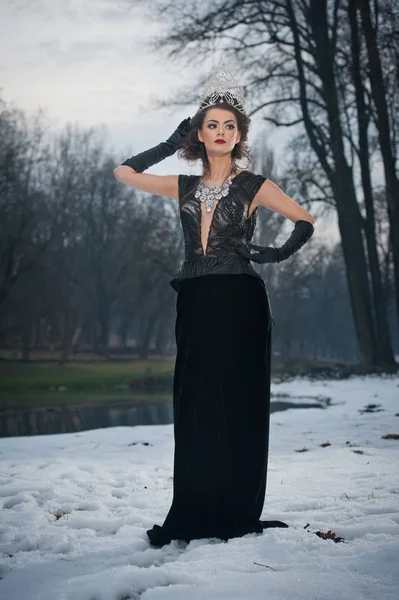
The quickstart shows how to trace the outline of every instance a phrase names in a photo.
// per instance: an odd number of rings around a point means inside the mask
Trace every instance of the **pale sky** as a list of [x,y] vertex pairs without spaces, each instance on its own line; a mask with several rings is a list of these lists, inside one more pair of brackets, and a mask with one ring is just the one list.
[[[195,113],[200,101],[201,89],[197,90],[198,103],[186,109],[176,108],[160,109],[155,107],[155,101],[172,97],[185,81],[190,91],[198,85],[198,64],[185,68],[180,60],[169,61],[151,47],[151,41],[162,29],[162,25],[151,18],[151,1],[137,6],[133,0],[0,0],[0,92],[3,98],[30,114],[42,107],[55,127],[61,128],[68,122],[80,124],[84,127],[102,125],[106,127],[108,147],[114,151],[116,165],[127,157],[149,148],[166,139],[183,119]],[[250,146],[259,135],[265,135],[269,145],[284,161],[284,146],[292,132],[288,129],[277,129],[266,123],[258,115],[253,117],[249,138]],[[199,167],[192,167],[173,156],[152,167],[150,171],[157,174],[199,173]],[[216,56],[203,64],[203,75],[210,76],[223,60],[224,56]],[[241,80],[227,59],[227,65],[242,86],[246,84]],[[335,217],[329,217],[324,226],[330,228]]]
[[[155,100],[172,96],[185,80],[188,86],[195,86],[198,73],[198,65],[185,69],[180,61],[171,62],[151,48],[151,39],[161,31],[161,25],[150,18],[151,2],[137,6],[130,0],[2,0],[0,7],[0,86],[4,99],[31,113],[40,108],[46,109],[48,115],[59,127],[68,122],[76,122],[86,126],[105,124],[108,133],[107,138],[117,154],[128,149],[128,155],[144,150],[164,140],[171,134],[182,119],[195,113],[197,107],[160,109],[154,106]],[[192,172],[189,166],[175,158],[170,158],[150,170],[155,173]],[[252,122],[250,142],[266,127],[259,117]],[[216,67],[221,63],[216,55],[213,62]],[[198,88],[198,105],[201,92]],[[234,74],[233,65],[228,65]],[[209,64],[209,75],[213,67]]]
[[88,126],[105,124],[110,145],[120,150],[130,148],[133,153],[160,142],[172,132],[188,111],[171,113],[152,108],[151,103],[165,92],[172,92],[181,75],[181,65],[163,64],[161,58],[149,49],[149,39],[159,31],[159,25],[152,23],[140,8],[132,8],[129,0],[2,0],[0,11],[0,84],[5,101],[13,101],[22,109],[32,112],[41,107],[61,126],[69,121]]

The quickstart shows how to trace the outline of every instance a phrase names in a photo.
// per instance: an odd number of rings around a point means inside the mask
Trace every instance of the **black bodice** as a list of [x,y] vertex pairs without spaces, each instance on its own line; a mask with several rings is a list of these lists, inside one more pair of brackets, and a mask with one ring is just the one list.
[[[251,212],[251,206],[253,199],[266,178],[261,175],[254,174],[249,171],[241,171],[233,180],[228,195],[215,202],[211,213],[206,213],[202,202],[194,195],[200,180],[200,176],[190,175],[178,175],[180,216],[183,231],[185,247],[185,259],[181,267],[170,282],[171,286],[178,292],[180,288],[180,280],[214,273],[249,274],[261,279],[260,275],[254,270],[249,261],[236,252],[235,247],[240,243],[249,243],[253,236],[256,224],[258,208]],[[201,238],[201,224],[208,233],[206,249],[204,249]]]

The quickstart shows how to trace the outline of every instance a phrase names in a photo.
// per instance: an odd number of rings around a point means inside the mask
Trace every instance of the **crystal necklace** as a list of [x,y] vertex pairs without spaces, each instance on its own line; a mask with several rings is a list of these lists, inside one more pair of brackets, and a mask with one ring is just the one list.
[[201,201],[206,203],[206,212],[211,212],[213,207],[214,201],[219,200],[223,197],[227,197],[233,179],[232,175],[235,170],[233,168],[230,174],[223,184],[219,185],[220,186],[212,185],[208,186],[204,184],[202,178],[195,193],[195,197]]

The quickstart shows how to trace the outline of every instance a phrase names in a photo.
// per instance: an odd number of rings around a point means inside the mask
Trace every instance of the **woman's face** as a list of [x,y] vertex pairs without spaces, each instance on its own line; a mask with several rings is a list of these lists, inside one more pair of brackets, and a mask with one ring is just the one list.
[[[241,135],[238,129],[237,120],[235,114],[231,111],[219,108],[212,108],[207,111],[205,116],[202,128],[198,132],[198,137],[200,141],[204,143],[206,149],[208,154],[230,154],[236,144],[240,141]],[[222,139],[225,143],[220,143]]]

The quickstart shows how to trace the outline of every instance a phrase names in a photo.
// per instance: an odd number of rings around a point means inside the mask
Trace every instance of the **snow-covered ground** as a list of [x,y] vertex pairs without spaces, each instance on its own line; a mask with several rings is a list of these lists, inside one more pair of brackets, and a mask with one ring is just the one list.
[[[225,542],[215,539],[195,540],[188,544],[174,541],[160,549],[150,547],[145,530],[163,522],[172,500],[173,425],[120,427],[68,434],[0,439],[2,513],[0,529],[1,569],[0,600],[256,600],[378,600],[399,598],[399,440],[382,438],[386,434],[399,434],[399,378],[392,376],[316,382],[300,379],[271,386],[274,393],[286,393],[303,401],[300,396],[322,396],[332,398],[329,408],[293,409],[272,414],[267,492],[262,518],[283,520],[290,525],[288,529],[267,529],[261,534],[251,534]],[[321,539],[315,531],[331,531],[345,540]],[[381,412],[359,412],[369,403],[380,404]]]

